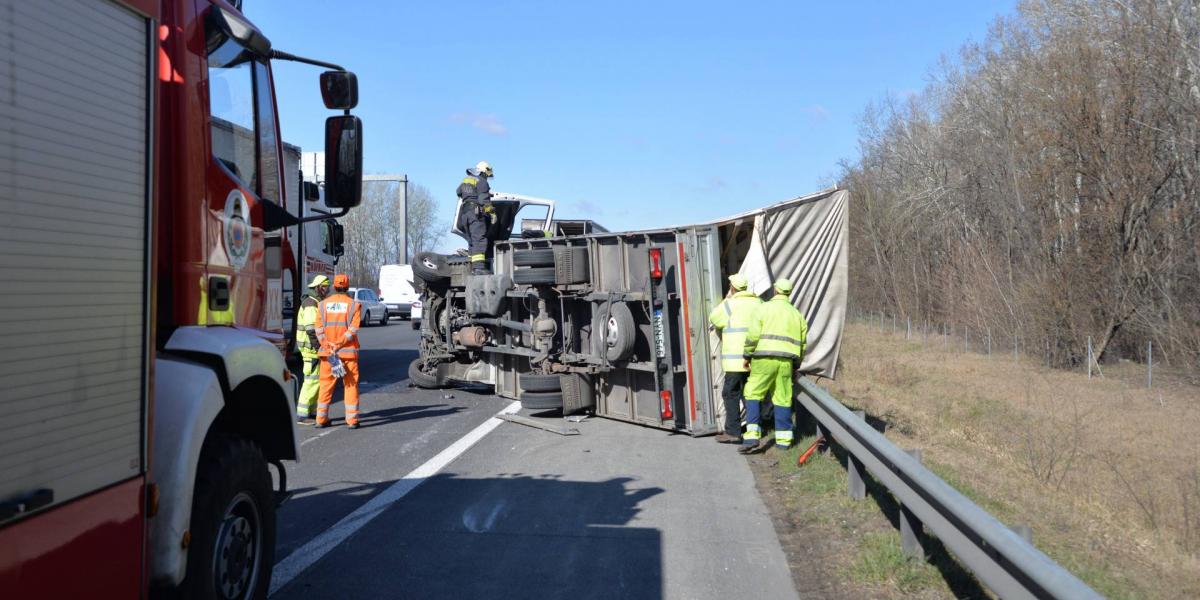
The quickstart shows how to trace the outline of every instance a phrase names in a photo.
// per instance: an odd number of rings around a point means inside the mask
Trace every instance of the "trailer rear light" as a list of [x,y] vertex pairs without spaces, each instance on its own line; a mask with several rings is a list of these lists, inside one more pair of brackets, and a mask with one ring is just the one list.
[[672,396],[670,391],[665,391],[660,392],[662,403],[661,415],[662,419],[673,419],[672,400]]
[[663,277],[662,264],[662,250],[658,248],[651,248],[649,252],[651,267],[651,274],[652,278],[659,279]]

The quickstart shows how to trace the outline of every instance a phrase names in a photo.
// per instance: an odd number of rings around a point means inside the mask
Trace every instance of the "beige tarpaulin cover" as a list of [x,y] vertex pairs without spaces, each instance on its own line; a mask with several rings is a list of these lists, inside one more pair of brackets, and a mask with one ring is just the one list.
[[[748,252],[739,270],[749,281],[753,292],[763,295],[770,290],[775,279],[786,276],[796,284],[790,298],[807,320],[809,327],[806,350],[801,369],[804,373],[830,378],[835,378],[845,316],[848,286],[848,215],[849,191],[831,189],[732,217],[713,221],[718,225],[753,219],[753,231]],[[723,375],[714,378],[714,399],[719,398]],[[721,374],[719,361],[713,360],[713,373]],[[718,336],[712,332],[711,347],[718,347]],[[723,413],[723,405],[719,400],[714,402],[719,413]]]

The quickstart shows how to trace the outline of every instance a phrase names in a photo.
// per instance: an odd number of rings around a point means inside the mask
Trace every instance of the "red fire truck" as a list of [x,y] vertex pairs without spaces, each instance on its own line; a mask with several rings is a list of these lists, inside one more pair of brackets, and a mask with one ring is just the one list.
[[0,277],[5,283],[0,324],[11,337],[0,367],[0,405],[6,426],[0,438],[0,592],[6,598],[137,598],[159,593],[188,598],[265,598],[274,560],[275,508],[287,494],[283,461],[298,459],[293,410],[297,382],[284,364],[288,339],[281,315],[286,228],[302,226],[302,219],[288,212],[278,124],[271,62],[289,60],[324,67],[320,82],[325,106],[336,112],[326,120],[326,203],[338,216],[360,203],[363,125],[350,111],[357,103],[357,79],[341,67],[273,50],[269,40],[242,15],[239,4],[221,0],[0,0],[0,215]]

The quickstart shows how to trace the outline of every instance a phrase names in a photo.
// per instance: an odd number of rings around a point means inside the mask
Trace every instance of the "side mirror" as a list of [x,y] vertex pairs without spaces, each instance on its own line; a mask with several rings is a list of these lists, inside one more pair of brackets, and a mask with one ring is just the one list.
[[335,257],[340,257],[344,255],[344,230],[342,225],[333,219],[328,219],[322,222],[327,229],[325,238],[326,242],[325,253]]
[[[271,57],[272,44],[260,31],[239,15],[223,9],[217,5],[210,9],[206,24],[211,32],[218,32],[228,38],[232,38],[258,58],[265,59]],[[209,44],[214,41],[210,33]],[[218,38],[218,43],[224,42]],[[210,52],[215,46],[210,46]],[[355,98],[357,91],[355,86]]]
[[358,100],[358,92],[357,79],[355,73],[344,71],[326,71],[320,75],[320,84],[323,101],[327,108],[333,110],[349,110],[356,107]]
[[315,201],[320,198],[319,185],[313,182],[304,181],[302,183],[303,191],[302,196],[305,201]]
[[356,208],[361,202],[363,168],[362,147],[362,122],[358,117],[351,115],[329,117],[326,121],[325,151],[326,205],[332,208]]

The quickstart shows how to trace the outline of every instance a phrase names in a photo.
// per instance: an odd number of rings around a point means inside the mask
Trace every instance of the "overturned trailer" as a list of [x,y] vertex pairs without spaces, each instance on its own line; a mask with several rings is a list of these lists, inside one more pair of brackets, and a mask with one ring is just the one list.
[[727,275],[741,271],[757,294],[770,294],[773,279],[786,276],[797,283],[791,298],[809,322],[808,348],[799,370],[806,374],[834,378],[845,314],[847,282],[848,191],[834,188],[713,222],[641,231],[589,234],[537,239],[511,239],[494,245],[494,275],[469,275],[466,264],[449,257],[425,257],[419,273],[427,288],[419,358],[409,367],[413,383],[425,388],[467,383],[492,385],[498,395],[520,400],[526,408],[575,412],[589,410],[600,416],[699,435],[718,432],[722,415],[719,337],[708,326],[707,314],[725,295]]

